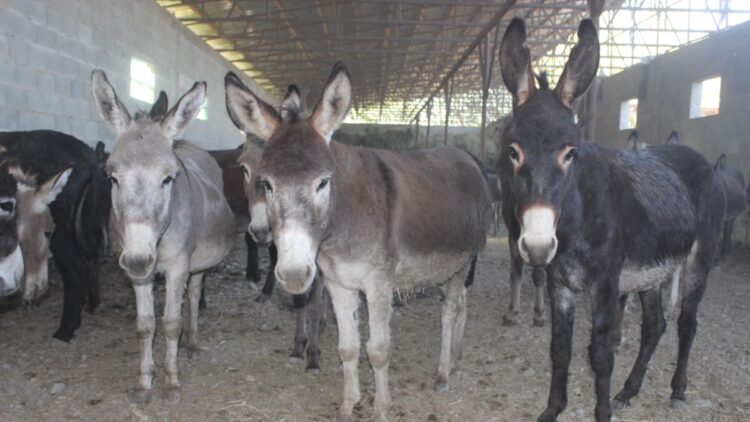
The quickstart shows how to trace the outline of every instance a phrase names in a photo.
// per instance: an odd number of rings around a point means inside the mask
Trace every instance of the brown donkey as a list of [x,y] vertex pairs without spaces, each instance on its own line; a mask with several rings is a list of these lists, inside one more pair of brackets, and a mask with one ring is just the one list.
[[459,355],[466,317],[466,290],[464,282],[472,262],[484,244],[490,213],[490,199],[482,173],[474,159],[464,151],[448,148],[402,153],[348,146],[331,141],[331,136],[344,120],[351,103],[351,81],[346,67],[338,63],[333,69],[320,100],[309,118],[305,116],[297,90],[290,90],[278,113],[254,94],[231,71],[225,78],[227,108],[233,120],[245,130],[267,141],[258,172],[265,190],[270,227],[279,253],[275,272],[279,282],[289,293],[298,294],[310,288],[319,266],[333,303],[339,329],[339,351],[344,373],[343,401],[339,410],[338,420],[351,420],[353,407],[360,399],[358,368],[360,338],[358,328],[359,293],[363,291],[367,300],[370,337],[366,345],[376,384],[374,407],[376,420],[387,420],[391,400],[388,385],[391,303],[393,288],[443,284],[447,291],[442,314],[442,340],[437,382],[437,390],[447,390],[449,373]]

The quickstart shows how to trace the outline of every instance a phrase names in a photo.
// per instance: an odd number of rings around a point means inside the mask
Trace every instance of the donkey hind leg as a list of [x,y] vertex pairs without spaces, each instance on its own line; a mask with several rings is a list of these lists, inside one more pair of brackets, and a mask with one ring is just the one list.
[[511,284],[511,300],[508,312],[503,316],[502,323],[503,326],[514,326],[519,324],[519,319],[521,295],[521,286],[523,279],[523,262],[519,254],[517,243],[509,235],[509,246],[511,262],[510,280]]
[[263,287],[260,295],[256,298],[256,302],[263,304],[268,301],[271,297],[275,286],[276,281],[275,274],[275,269],[278,257],[276,246],[272,243],[268,249],[270,260],[269,268],[267,274],[265,283]]
[[620,295],[616,309],[617,314],[616,315],[614,325],[612,331],[612,341],[613,347],[616,353],[623,341],[622,330],[622,323],[624,316],[626,312],[628,299],[629,295],[626,293]]
[[698,240],[694,245],[684,265],[682,283],[683,293],[680,314],[678,320],[678,359],[674,375],[671,382],[672,391],[671,398],[672,407],[681,409],[686,407],[685,393],[687,385],[687,367],[690,352],[697,328],[697,310],[706,288],[706,281],[713,257],[716,244],[705,244]]
[[318,275],[315,280],[312,289],[310,300],[305,309],[309,323],[307,351],[307,365],[306,370],[316,372],[320,370],[320,336],[324,326],[325,313],[327,304],[326,297],[327,295],[322,281]]
[[[181,268],[166,270],[166,289],[164,311],[162,318],[166,340],[165,369],[167,377],[167,387],[168,401],[173,402],[179,401],[179,381],[177,360],[178,352],[178,343],[182,328],[182,312],[183,299],[189,275],[186,266]],[[202,273],[191,275],[191,287],[195,286],[195,314],[191,311],[190,320],[196,320],[197,325],[197,304],[200,292],[200,284]],[[190,336],[195,334],[190,332],[193,328],[188,328],[186,333],[189,348],[191,340]],[[190,295],[193,296],[192,288]]]
[[635,363],[622,390],[616,395],[612,403],[614,410],[619,410],[627,406],[631,398],[637,395],[640,390],[649,362],[666,328],[666,323],[663,312],[661,300],[661,288],[656,288],[645,291],[639,293],[642,308],[641,341],[639,353]]
[[435,389],[442,392],[449,391],[449,378],[452,368],[460,353],[462,340],[466,317],[466,290],[464,282],[469,269],[468,263],[448,281],[446,288],[446,297],[443,303],[441,320],[442,324],[441,350]]
[[723,260],[731,252],[732,240],[732,235],[734,220],[728,220],[723,223],[722,235],[720,244],[720,248],[719,257]]
[[290,354],[290,361],[294,363],[299,363],[303,361],[308,339],[307,332],[306,308],[307,308],[309,300],[306,294],[301,294],[299,295],[293,295],[293,302],[295,310],[296,321],[295,328],[295,332],[292,351]]
[[[390,334],[390,322],[392,311],[392,289],[389,287],[390,283],[379,282],[368,283],[366,293],[368,313],[369,337],[366,347],[370,364],[373,370],[375,382],[374,419],[378,421],[387,421],[391,402],[391,398],[389,390],[388,372],[389,366],[391,341]],[[459,281],[463,289],[464,276]]]
[[245,231],[244,238],[247,249],[246,262],[246,270],[245,275],[246,279],[258,283],[260,280],[260,274],[258,254],[258,244],[253,240],[251,235]]
[[360,339],[358,324],[359,291],[348,289],[335,283],[326,283],[329,291],[337,320],[339,341],[339,353],[342,364],[344,379],[343,400],[339,408],[337,421],[352,421],[353,408],[361,399],[358,376],[358,366]]
[[89,314],[93,314],[95,310],[101,302],[100,295],[100,288],[98,276],[98,263],[93,263],[88,266],[88,285],[87,294],[88,300],[85,309]]
[[200,301],[203,297],[203,281],[205,277],[205,272],[190,274],[187,289],[188,302],[183,305],[184,313],[186,317],[186,325],[184,331],[186,339],[186,350],[188,358],[191,359],[195,353],[200,351],[198,344],[198,319],[199,315]]
[[534,309],[533,326],[538,327],[543,327],[545,323],[545,305],[544,300],[545,292],[544,285],[546,276],[546,272],[544,268],[536,267],[532,269],[532,277],[535,288],[535,302]]
[[132,398],[136,403],[145,404],[151,400],[153,389],[154,364],[153,355],[153,341],[155,329],[155,321],[153,287],[153,279],[147,279],[145,280],[133,280],[133,286],[136,298],[137,313],[136,324],[137,333],[139,341],[140,355],[140,362],[139,381]]
[[68,342],[73,338],[75,330],[81,326],[82,311],[88,288],[88,274],[85,273],[81,264],[75,257],[70,257],[70,262],[65,262],[62,256],[59,258],[55,255],[55,259],[62,278],[64,291],[63,294],[63,311],[61,317],[60,325],[53,335],[56,339]]

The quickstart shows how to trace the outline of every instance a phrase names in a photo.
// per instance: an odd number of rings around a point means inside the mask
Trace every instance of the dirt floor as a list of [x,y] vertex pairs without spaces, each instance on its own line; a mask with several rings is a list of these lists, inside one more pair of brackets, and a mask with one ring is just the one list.
[[[138,345],[136,338],[134,296],[126,278],[111,258],[101,269],[103,303],[94,315],[85,314],[83,324],[69,345],[50,337],[58,323],[62,298],[58,275],[54,274],[52,292],[40,306],[10,310],[0,314],[0,421],[82,420],[87,421],[153,420],[164,421],[281,421],[332,420],[341,394],[342,376],[336,351],[337,337],[332,313],[322,340],[322,370],[319,374],[305,373],[303,365],[288,361],[294,326],[290,297],[278,288],[270,302],[262,306],[254,301],[259,291],[243,278],[244,249],[238,236],[236,250],[207,281],[208,308],[200,320],[202,353],[190,360],[180,352],[182,392],[179,404],[166,403],[163,385],[164,338],[158,321],[155,348],[157,366],[155,399],[144,408],[129,402],[129,395],[137,381]],[[524,285],[523,325],[507,328],[499,324],[509,302],[507,240],[492,237],[479,262],[477,281],[468,294],[469,313],[463,357],[451,380],[451,390],[445,394],[432,391],[438,361],[441,307],[436,295],[423,294],[412,297],[405,306],[396,308],[392,322],[393,348],[390,369],[394,419],[408,421],[531,421],[544,409],[548,392],[550,365],[548,356],[549,328],[532,328],[532,283]],[[669,409],[670,382],[676,359],[675,320],[671,320],[649,369],[641,393],[616,418],[622,421],[750,421],[750,250],[737,250],[712,273],[699,316],[700,324],[689,367],[689,410],[685,413]],[[592,420],[594,405],[592,375],[586,359],[591,310],[584,295],[579,298],[569,390],[569,404],[559,421]],[[617,356],[612,391],[619,391],[637,354],[641,308],[636,304],[629,307],[624,329],[626,339]],[[373,384],[364,352],[359,363],[363,400],[355,412],[366,420],[372,413]],[[161,313],[163,286],[157,286],[157,308]]]

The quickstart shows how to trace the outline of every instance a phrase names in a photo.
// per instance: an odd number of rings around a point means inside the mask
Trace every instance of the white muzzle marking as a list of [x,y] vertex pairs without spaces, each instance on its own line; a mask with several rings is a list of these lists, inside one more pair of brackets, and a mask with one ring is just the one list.
[[268,222],[267,209],[265,201],[260,201],[252,206],[250,213],[251,221],[248,227],[249,232],[256,242],[261,243],[268,243],[272,240]]
[[521,217],[521,232],[518,241],[518,249],[523,260],[530,265],[546,265],[554,258],[557,246],[555,213],[552,208],[545,206],[533,206],[526,210]]
[[132,223],[125,225],[122,242],[123,249],[120,259],[120,264],[122,268],[126,270],[131,277],[144,276],[144,274],[130,274],[130,269],[122,264],[134,258],[152,259],[151,265],[155,265],[156,257],[156,244],[158,239],[154,230],[148,225],[141,223]]
[[23,255],[19,244],[17,245],[13,252],[0,262],[0,283],[3,283],[0,287],[0,296],[7,296],[12,294],[17,291],[20,287],[24,272],[24,264]]
[[315,261],[317,250],[312,238],[305,229],[293,225],[280,231],[274,239],[278,252],[278,260],[275,271],[276,278],[289,293],[296,294],[305,293],[312,283],[317,269]]

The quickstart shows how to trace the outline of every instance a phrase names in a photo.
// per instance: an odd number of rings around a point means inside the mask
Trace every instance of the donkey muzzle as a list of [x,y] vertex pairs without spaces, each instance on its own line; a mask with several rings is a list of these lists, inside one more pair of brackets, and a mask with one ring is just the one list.
[[312,283],[316,269],[314,265],[305,264],[297,267],[287,268],[283,268],[279,265],[276,266],[275,271],[275,276],[284,289],[288,292],[295,295],[304,294],[309,288]]
[[518,249],[522,259],[528,264],[532,266],[543,266],[549,264],[555,255],[558,244],[556,236],[556,223],[555,212],[551,207],[538,205],[539,206],[533,206],[524,211],[521,217],[521,232],[518,241]]
[[522,258],[526,263],[532,266],[544,266],[550,263],[554,257],[557,247],[557,238],[545,238],[541,239],[533,237],[521,237],[518,242],[519,244],[519,251]]
[[156,259],[153,254],[138,255],[122,254],[119,260],[119,264],[127,273],[131,278],[142,279],[150,275],[154,268]]

